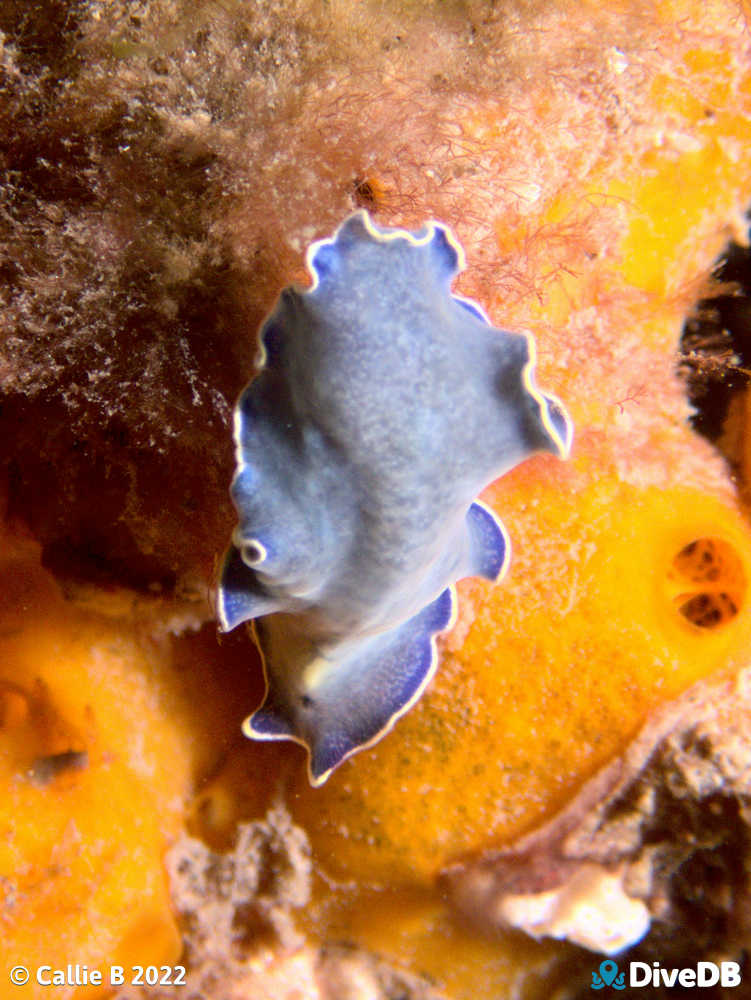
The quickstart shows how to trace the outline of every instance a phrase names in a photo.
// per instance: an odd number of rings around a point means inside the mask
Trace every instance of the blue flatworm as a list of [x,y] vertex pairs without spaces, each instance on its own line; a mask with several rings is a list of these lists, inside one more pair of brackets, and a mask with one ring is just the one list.
[[474,498],[487,484],[536,451],[567,456],[571,440],[571,423],[560,402],[534,385],[534,343],[529,335],[494,329],[479,304],[451,293],[451,282],[464,265],[462,249],[446,226],[432,221],[415,233],[375,225],[364,210],[347,217],[332,238],[313,243],[306,254],[312,286],[285,288],[260,331],[260,371],[241,395],[235,411],[236,471],[231,490],[239,521],[224,561],[218,588],[218,618],[224,631],[251,619],[264,664],[267,691],[262,704],[244,724],[245,735],[260,739],[291,739],[308,748],[310,783],[320,785],[344,759],[379,740],[418,699],[436,670],[436,634],[450,627],[455,615],[455,581],[472,574],[498,581],[509,563],[509,539],[495,513]]

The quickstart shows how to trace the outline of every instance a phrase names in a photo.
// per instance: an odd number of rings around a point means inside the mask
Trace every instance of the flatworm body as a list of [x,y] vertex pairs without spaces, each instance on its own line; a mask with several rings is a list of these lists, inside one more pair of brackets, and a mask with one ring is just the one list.
[[243,725],[248,737],[295,740],[308,748],[310,783],[320,785],[345,758],[379,740],[420,696],[436,667],[435,635],[453,624],[456,580],[472,575],[499,580],[509,563],[509,540],[495,513],[474,498],[487,484],[533,453],[546,450],[565,458],[571,445],[571,424],[560,402],[534,386],[534,345],[531,337],[493,328],[480,305],[451,293],[451,281],[463,267],[463,252],[447,227],[432,221],[417,232],[377,227],[365,211],[349,216],[331,238],[312,244],[307,257],[311,288],[286,287],[261,329],[261,370],[239,398],[235,414],[237,467],[231,490],[239,521],[223,565],[218,590],[218,615],[223,631],[254,619],[255,637],[263,658],[267,691],[262,705]]

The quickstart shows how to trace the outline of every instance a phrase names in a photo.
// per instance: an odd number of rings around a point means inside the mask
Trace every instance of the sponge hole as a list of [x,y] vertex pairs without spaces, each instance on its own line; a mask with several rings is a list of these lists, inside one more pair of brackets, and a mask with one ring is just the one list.
[[703,593],[691,597],[678,607],[680,612],[690,623],[702,628],[711,629],[727,623],[736,617],[739,609],[731,596],[726,593],[713,594],[709,593]]
[[690,624],[703,629],[715,629],[729,623],[737,617],[745,601],[747,584],[741,560],[732,545],[722,539],[707,537],[696,539],[687,545],[675,556],[669,575],[674,588],[678,590],[674,602],[679,612]]

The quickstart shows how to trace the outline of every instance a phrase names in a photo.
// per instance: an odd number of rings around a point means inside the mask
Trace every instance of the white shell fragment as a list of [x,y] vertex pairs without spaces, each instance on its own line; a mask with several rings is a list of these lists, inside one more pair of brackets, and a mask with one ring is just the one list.
[[523,931],[538,939],[545,936],[566,940],[598,953],[613,955],[638,942],[649,930],[651,920],[649,910],[643,901],[630,897],[623,888],[624,870],[611,872],[593,862],[581,866],[568,881],[555,889],[537,893],[521,894],[507,894],[498,902],[497,919]]

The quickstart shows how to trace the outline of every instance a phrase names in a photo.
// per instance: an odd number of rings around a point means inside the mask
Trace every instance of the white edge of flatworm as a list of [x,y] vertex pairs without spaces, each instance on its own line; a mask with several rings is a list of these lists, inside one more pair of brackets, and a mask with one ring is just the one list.
[[468,297],[459,295],[451,291],[451,297],[455,300],[465,304],[471,307],[475,311],[481,315],[483,319],[489,326],[493,326],[492,322],[483,307],[475,300]]
[[[221,633],[226,633],[230,631],[225,611],[225,607],[222,595],[221,581],[219,582],[214,593],[214,600]],[[226,551],[222,561],[223,566],[227,556]]]
[[230,487],[230,491],[234,484],[246,467],[246,463],[243,457],[241,440],[242,434],[242,415],[240,405],[240,399],[248,386],[246,385],[236,403],[233,414],[233,436],[235,444],[235,470]]
[[[524,386],[537,402],[540,408],[542,422],[548,434],[558,448],[558,458],[565,459],[569,456],[573,437],[573,424],[566,409],[557,397],[551,393],[544,392],[537,387],[535,380],[535,369],[537,358],[536,344],[533,335],[526,331],[521,331],[521,335],[526,338],[528,349],[528,360],[523,369],[522,376]],[[552,400],[557,406],[565,422],[567,431],[565,441],[556,429],[549,415],[547,399]]]
[[337,240],[340,231],[352,218],[359,217],[368,233],[378,242],[386,243],[401,239],[405,240],[414,246],[424,246],[430,243],[438,229],[444,232],[448,241],[457,254],[457,274],[466,268],[466,258],[463,248],[449,227],[434,220],[430,220],[424,224],[424,230],[417,234],[398,227],[382,229],[375,224],[366,210],[361,209],[347,216],[337,228],[332,236],[310,243],[306,253],[306,266],[313,280],[312,285],[305,291],[314,291],[319,285],[319,276],[312,261],[321,247],[334,244]]
[[[293,734],[271,734],[255,733],[250,724],[252,714],[245,719],[242,725],[243,735],[254,740],[278,741],[283,740],[294,742],[305,748],[308,756],[307,763],[308,780],[312,787],[319,787],[324,784],[334,770],[355,754],[371,748],[390,732],[398,720],[410,710],[421,697],[434,675],[438,664],[437,636],[452,629],[456,623],[458,603],[455,584],[447,587],[450,593],[451,611],[449,620],[444,628],[430,636],[431,662],[423,680],[407,703],[391,716],[383,728],[366,742],[354,748],[344,755],[337,764],[316,778],[311,772],[311,748],[304,739]],[[265,659],[258,640],[254,621],[251,626],[253,637],[261,658],[265,687],[264,695],[259,707],[264,703],[270,687]]]
[[[321,247],[335,243],[341,230],[352,218],[357,217],[361,219],[366,230],[377,242],[386,243],[403,238],[413,246],[426,246],[432,241],[437,230],[441,230],[445,235],[447,240],[456,253],[457,261],[454,277],[466,269],[467,262],[464,249],[449,226],[436,220],[428,220],[423,227],[425,231],[421,236],[400,227],[389,227],[383,230],[375,224],[366,209],[360,209],[347,216],[337,228],[332,236],[311,243],[306,252],[306,267],[313,280],[311,286],[304,291],[312,291],[317,288],[320,280],[314,264],[314,258]],[[473,299],[452,293],[451,297],[458,301],[465,303],[479,313],[488,324],[493,325],[482,306]]]

